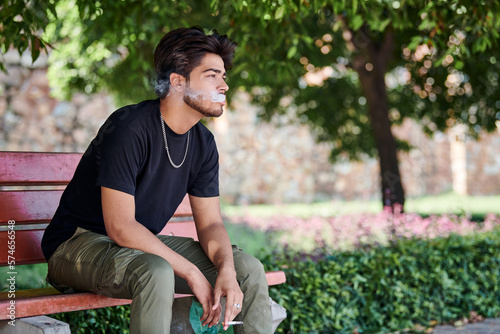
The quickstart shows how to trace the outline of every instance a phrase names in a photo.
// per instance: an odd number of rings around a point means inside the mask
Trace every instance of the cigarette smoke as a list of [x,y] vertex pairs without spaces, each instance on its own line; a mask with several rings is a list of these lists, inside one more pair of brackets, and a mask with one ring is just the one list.
[[200,99],[204,101],[205,101],[209,99],[213,102],[215,103],[219,102],[223,102],[226,100],[226,96],[223,94],[219,93],[216,91],[211,91],[210,94],[210,98],[207,93],[202,91],[197,91],[190,88],[187,88],[185,92],[186,95],[193,99]]
[[216,91],[212,92],[211,93],[211,101],[214,102],[224,102],[226,100],[226,96],[223,94],[219,93]]
[[170,81],[164,79],[158,78],[154,84],[154,90],[157,96],[158,96],[161,98],[167,96],[169,89],[170,85]]

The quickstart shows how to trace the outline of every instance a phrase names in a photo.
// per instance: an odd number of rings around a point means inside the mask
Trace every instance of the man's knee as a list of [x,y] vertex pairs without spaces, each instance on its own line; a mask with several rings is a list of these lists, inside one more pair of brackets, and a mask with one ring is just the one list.
[[141,292],[146,289],[159,294],[167,293],[173,295],[175,282],[173,269],[167,261],[159,256],[153,254],[145,253],[135,258],[130,264],[127,270],[129,271],[129,277],[135,281],[133,283],[135,292]]
[[245,278],[249,277],[260,278],[265,278],[265,273],[264,268],[261,262],[256,258],[250,255],[240,251],[234,254],[235,266],[236,271],[239,278]]

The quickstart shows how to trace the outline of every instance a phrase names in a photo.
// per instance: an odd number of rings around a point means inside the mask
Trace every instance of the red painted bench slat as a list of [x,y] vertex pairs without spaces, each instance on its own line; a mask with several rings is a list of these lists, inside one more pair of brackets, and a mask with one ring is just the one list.
[[0,192],[0,225],[4,225],[10,220],[14,220],[18,223],[23,222],[32,222],[39,223],[39,221],[48,222],[53,216],[59,203],[60,198],[62,194],[62,190],[36,190],[32,191],[8,191]]
[[[41,245],[40,245],[44,230],[32,230],[30,231],[15,231],[15,251],[14,256],[16,265],[43,263],[46,261],[41,250]],[[0,232],[0,266],[4,266],[8,265],[8,256],[12,254],[7,253],[8,249],[8,242],[9,240],[7,232]]]
[[78,153],[55,153],[33,152],[0,152],[0,161],[3,161],[0,165],[0,183],[7,185],[18,185],[53,184],[66,184],[72,177],[82,154]]
[[[60,198],[62,194],[62,190],[34,190],[32,191],[0,191],[0,225],[6,225],[9,220],[14,220],[18,223],[44,223],[50,221],[58,206]],[[174,217],[192,216],[188,197],[186,196],[174,213]]]
[[[16,224],[23,223],[48,223],[53,216],[58,206],[60,198],[62,194],[62,190],[35,190],[31,191],[0,191],[0,226],[7,225],[9,220],[15,220]],[[174,214],[174,217],[192,216],[189,199],[186,195]]]
[[182,236],[186,237],[190,237],[194,239],[194,240],[198,240],[196,229],[193,221],[184,221],[182,222],[169,222],[165,227],[159,234],[164,235]]

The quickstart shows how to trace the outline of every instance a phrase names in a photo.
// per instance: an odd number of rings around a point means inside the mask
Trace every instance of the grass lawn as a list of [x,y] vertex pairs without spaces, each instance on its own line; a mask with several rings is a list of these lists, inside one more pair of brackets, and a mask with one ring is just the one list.
[[[380,200],[372,200],[370,201],[330,201],[305,204],[252,205],[244,206],[222,205],[222,211],[225,216],[229,217],[249,215],[263,217],[278,215],[308,217],[313,216],[333,216],[357,213],[378,213],[382,208]],[[500,214],[500,196],[463,196],[453,193],[448,193],[439,195],[429,196],[417,198],[407,198],[405,205],[405,211],[417,213],[422,215],[439,214],[456,214],[460,215],[467,214],[473,217],[482,217],[489,213],[493,213]]]

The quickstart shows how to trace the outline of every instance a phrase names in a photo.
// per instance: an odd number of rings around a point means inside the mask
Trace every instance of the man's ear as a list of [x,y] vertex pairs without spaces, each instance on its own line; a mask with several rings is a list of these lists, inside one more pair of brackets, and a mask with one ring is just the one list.
[[169,89],[174,89],[174,90],[179,92],[183,91],[185,87],[186,79],[185,77],[177,73],[172,73],[170,74],[170,78],[171,88]]

